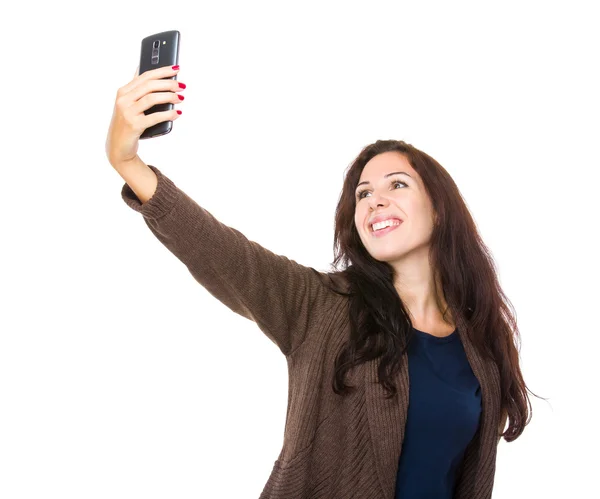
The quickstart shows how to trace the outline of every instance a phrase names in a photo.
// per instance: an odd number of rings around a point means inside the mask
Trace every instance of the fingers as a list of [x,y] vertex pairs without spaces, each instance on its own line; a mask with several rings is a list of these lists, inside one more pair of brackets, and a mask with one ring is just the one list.
[[173,91],[169,92],[152,92],[142,96],[139,100],[135,101],[130,107],[130,111],[135,115],[139,115],[153,106],[157,104],[169,103],[178,104],[183,100],[183,96],[180,96]]
[[[143,74],[135,76],[129,83],[119,89],[118,95],[123,95],[127,94],[137,87],[149,81],[158,80],[165,78],[171,78],[179,72],[179,69],[174,70],[171,66],[166,66],[144,72]],[[139,65],[137,71],[139,74]]]
[[144,117],[140,119],[141,127],[142,131],[149,127],[161,122],[168,121],[173,121],[177,119],[181,116],[179,111],[174,109],[161,112],[156,112]]
[[[159,102],[168,102],[179,103],[182,99],[178,99],[176,93],[182,90],[178,81],[168,79],[166,80],[149,80],[132,89],[129,93],[125,95],[125,99],[130,102],[130,105],[137,105],[140,101],[143,105],[150,99],[152,99],[153,93],[159,93],[170,92],[170,100],[162,100]],[[163,94],[161,98],[165,97]],[[155,103],[158,101],[152,101]]]
[[172,79],[180,70],[173,70],[171,66],[163,67],[147,71],[140,75],[138,66],[136,70],[137,75],[126,85],[118,90],[115,111],[134,130],[140,130],[140,134],[145,129],[153,125],[167,120],[172,121],[180,117],[181,112],[175,109],[159,112],[155,112],[146,116],[144,112],[157,104],[169,103],[178,104],[184,99],[177,93],[183,89],[177,80]]

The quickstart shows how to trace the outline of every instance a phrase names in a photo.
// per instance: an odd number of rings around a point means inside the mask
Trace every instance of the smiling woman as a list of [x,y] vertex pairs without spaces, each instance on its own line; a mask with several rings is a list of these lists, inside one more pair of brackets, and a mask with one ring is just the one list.
[[[455,325],[454,317],[459,318],[481,331],[469,331],[480,353],[493,352],[496,365],[511,365],[510,376],[502,378],[503,388],[512,387],[513,393],[502,392],[503,407],[507,408],[515,425],[510,427],[505,436],[516,438],[522,431],[527,420],[527,398],[516,355],[514,343],[519,333],[509,302],[501,292],[488,249],[481,240],[471,216],[456,185],[449,174],[435,159],[404,141],[380,140],[363,149],[347,170],[335,220],[335,267],[342,265],[354,288],[353,317],[363,317],[355,323],[353,341],[340,356],[340,367],[335,385],[343,391],[342,375],[349,370],[349,353],[371,358],[380,349],[368,347],[369,321],[380,325],[379,338],[389,347],[382,357],[383,367],[388,367],[389,360],[398,358],[400,339],[411,334],[411,324],[416,322],[425,326],[442,324]],[[390,219],[403,221],[400,225],[385,229],[378,238],[372,228],[372,223]],[[392,392],[393,371],[382,377],[382,382]]]
[[[346,384],[345,377],[356,365],[379,358],[378,381],[391,398],[398,393],[395,381],[409,382],[410,389],[404,440],[396,484],[397,497],[409,496],[411,490],[423,491],[426,483],[439,483],[435,477],[453,476],[457,497],[489,497],[481,491],[491,489],[495,458],[495,445],[503,434],[508,442],[517,439],[531,419],[530,403],[518,360],[519,333],[511,305],[500,287],[494,264],[456,185],[446,170],[432,157],[403,141],[381,140],[364,148],[347,171],[335,219],[335,268],[342,264],[342,273],[349,282],[351,335],[336,357],[334,391],[339,394],[353,393],[354,387]],[[479,469],[481,495],[471,495],[473,485],[464,473]],[[453,409],[447,394],[465,392],[469,394]],[[451,493],[443,487],[429,490],[434,497],[450,497]],[[431,453],[421,454],[429,446],[437,447],[438,465]],[[451,434],[454,443],[443,446]],[[482,370],[482,358],[487,360],[486,369]],[[434,345],[428,339],[445,341]],[[400,397],[407,395],[401,386]],[[433,330],[436,334],[418,334]],[[485,467],[480,461],[487,455]]]
[[[343,263],[344,269],[324,273],[272,252],[221,221],[187,195],[156,167],[139,160],[136,167],[118,170],[126,181],[121,194],[127,205],[140,213],[152,233],[184,264],[198,283],[234,312],[256,323],[287,358],[289,389],[283,444],[260,499],[326,499],[414,497],[446,497],[456,499],[491,499],[499,437],[515,441],[528,422],[527,395],[514,342],[518,332],[484,244],[453,180],[434,159],[403,141],[380,141],[366,147],[348,170],[335,216],[335,265]],[[153,189],[140,199],[133,186],[147,185]]]

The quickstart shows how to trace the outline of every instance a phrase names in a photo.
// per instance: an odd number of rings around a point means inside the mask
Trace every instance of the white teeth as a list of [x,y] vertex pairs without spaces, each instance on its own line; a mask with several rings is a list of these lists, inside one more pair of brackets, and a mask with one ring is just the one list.
[[377,223],[373,224],[372,227],[373,231],[379,230],[389,226],[395,225],[399,225],[401,222],[398,220],[394,220],[390,219]]

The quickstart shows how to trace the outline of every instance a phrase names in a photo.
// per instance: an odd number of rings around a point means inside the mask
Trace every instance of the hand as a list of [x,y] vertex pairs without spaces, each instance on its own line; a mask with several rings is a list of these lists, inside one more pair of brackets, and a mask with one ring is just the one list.
[[162,67],[148,71],[139,76],[139,65],[132,81],[118,89],[113,114],[107,136],[105,148],[109,162],[114,166],[123,164],[136,158],[138,149],[139,138],[146,128],[164,121],[174,121],[180,116],[175,109],[145,115],[144,111],[159,103],[168,103],[179,104],[181,100],[176,92],[181,92],[178,81],[170,79],[161,79],[171,77],[179,72],[179,70],[173,70],[171,66]]

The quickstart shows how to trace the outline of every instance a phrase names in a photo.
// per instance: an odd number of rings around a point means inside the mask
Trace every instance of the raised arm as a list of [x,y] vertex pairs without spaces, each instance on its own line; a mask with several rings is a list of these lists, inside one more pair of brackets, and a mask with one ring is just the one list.
[[196,280],[231,310],[252,321],[288,356],[301,345],[312,327],[317,327],[329,308],[334,304],[336,295],[320,281],[331,276],[274,253],[247,239],[242,233],[220,222],[178,188],[154,166],[146,165],[137,154],[140,135],[149,127],[166,120],[175,120],[179,118],[181,110],[171,110],[146,113],[153,105],[166,103],[179,104],[183,98],[179,93],[186,85],[176,81],[179,66],[154,68],[139,75],[139,68],[132,80],[118,89],[105,147],[108,160],[125,181],[121,195],[128,206],[142,214],[147,225],[156,237],[185,265]]
[[[284,355],[289,355],[301,345],[311,327],[318,327],[318,321],[326,315],[326,310],[333,305],[336,296],[321,282],[328,277],[311,267],[304,266],[282,255],[277,255],[253,241],[248,240],[241,232],[222,223],[188,196],[154,166],[147,164],[148,172],[138,165],[137,177],[132,170],[119,172],[126,181],[122,189],[122,198],[129,207],[142,214],[147,225],[154,235],[186,266],[193,277],[215,297],[236,313],[252,321],[277,345]],[[145,200],[143,204],[127,181],[131,183]]]

